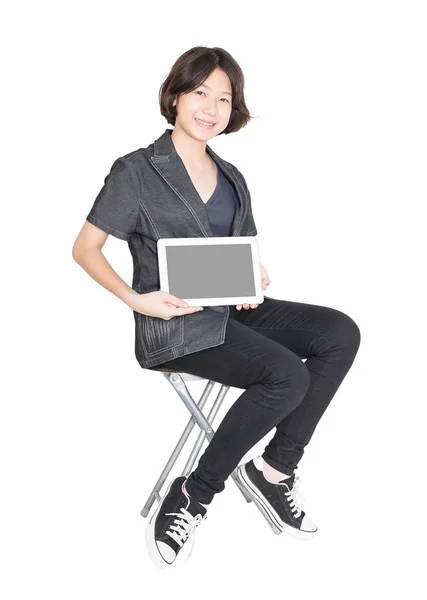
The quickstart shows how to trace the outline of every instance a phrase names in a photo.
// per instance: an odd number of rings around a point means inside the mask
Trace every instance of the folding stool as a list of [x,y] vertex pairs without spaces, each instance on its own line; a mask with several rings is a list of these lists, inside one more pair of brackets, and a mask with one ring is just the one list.
[[[162,372],[174,388],[192,415],[183,432],[177,444],[140,513],[142,517],[147,517],[155,499],[160,503],[162,499],[160,491],[179,455],[196,422],[202,430],[191,452],[181,475],[188,477],[199,454],[204,441],[206,437],[211,440],[215,432],[211,425],[228,391],[230,386],[222,384],[219,392],[206,419],[202,410],[207,401],[216,382],[209,379],[198,404],[193,399],[184,381],[199,380],[207,380],[204,378],[173,369],[163,365],[157,365],[148,369]],[[253,501],[237,478],[237,467],[230,475],[248,503]]]

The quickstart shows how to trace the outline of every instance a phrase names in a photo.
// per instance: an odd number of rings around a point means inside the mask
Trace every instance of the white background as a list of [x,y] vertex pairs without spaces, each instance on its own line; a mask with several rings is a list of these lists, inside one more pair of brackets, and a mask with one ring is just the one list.
[[[22,2],[2,11],[3,88],[2,99],[2,297],[1,504],[1,595],[8,600],[39,597],[46,599],[138,599],[150,594],[157,597],[213,598],[228,593],[252,598],[269,597],[327,598],[425,597],[425,399],[425,222],[421,213],[426,200],[426,3],[410,1],[236,2],[122,2]],[[361,329],[361,345],[354,364],[325,413],[299,465],[302,489],[319,532],[314,540],[305,543],[285,535],[275,536],[254,505],[246,503],[230,477],[209,508],[209,519],[199,528],[193,553],[182,569],[156,570],[145,553],[144,536],[147,521],[139,513],[188,419],[188,412],[162,374],[141,369],[134,356],[134,324],[132,310],[90,278],[72,258],[71,248],[115,158],[153,142],[169,126],[159,112],[158,89],[178,56],[195,45],[224,47],[238,61],[245,75],[247,104],[254,118],[241,132],[211,140],[210,147],[244,173],[251,192],[262,261],[271,277],[268,296],[332,307],[351,315]],[[130,286],[133,264],[127,243],[110,236],[103,250],[110,264]],[[242,391],[231,387],[217,423]],[[241,460],[258,456],[273,435],[272,431]],[[202,382],[188,383],[197,399],[204,386]],[[172,473],[178,477],[186,455]]]

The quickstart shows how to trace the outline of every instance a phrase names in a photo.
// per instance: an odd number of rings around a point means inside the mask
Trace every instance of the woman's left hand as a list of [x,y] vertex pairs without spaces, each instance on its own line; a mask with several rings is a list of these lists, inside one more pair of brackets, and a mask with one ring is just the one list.
[[[260,263],[261,271],[261,276],[262,290],[266,290],[267,286],[270,285],[270,279],[267,271],[264,266]],[[258,304],[245,304],[241,305],[236,305],[236,310],[241,310],[242,306],[246,310],[250,308],[255,308],[259,306]]]

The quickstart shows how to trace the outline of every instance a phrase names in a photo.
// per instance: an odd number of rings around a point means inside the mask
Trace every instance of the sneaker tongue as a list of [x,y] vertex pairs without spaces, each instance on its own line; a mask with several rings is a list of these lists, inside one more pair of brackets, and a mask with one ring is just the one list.
[[197,516],[196,515],[201,513],[202,517],[206,514],[207,510],[206,508],[202,506],[199,502],[190,497],[189,496],[190,502],[187,509],[193,516]]
[[283,483],[287,485],[289,487],[289,491],[292,487],[294,482],[295,477],[295,473],[294,472],[291,476],[285,479],[280,480],[279,483]]

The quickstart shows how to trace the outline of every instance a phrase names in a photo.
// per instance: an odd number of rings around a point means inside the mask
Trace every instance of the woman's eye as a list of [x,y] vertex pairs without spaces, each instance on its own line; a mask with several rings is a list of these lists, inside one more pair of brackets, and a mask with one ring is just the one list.
[[[197,95],[198,94],[200,93],[204,94],[205,92],[201,90],[196,90]],[[222,98],[222,100],[226,100],[229,104],[229,100],[226,98]]]

